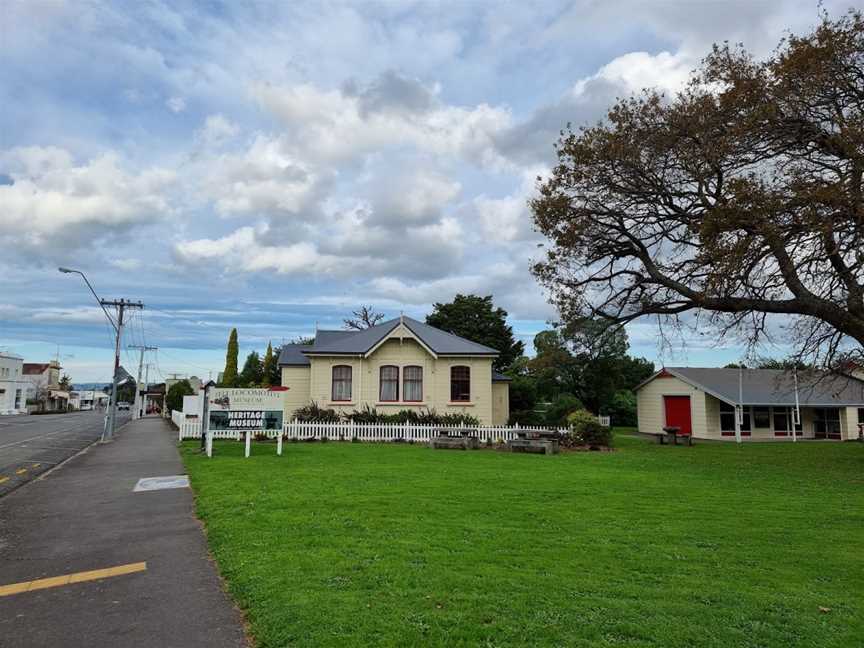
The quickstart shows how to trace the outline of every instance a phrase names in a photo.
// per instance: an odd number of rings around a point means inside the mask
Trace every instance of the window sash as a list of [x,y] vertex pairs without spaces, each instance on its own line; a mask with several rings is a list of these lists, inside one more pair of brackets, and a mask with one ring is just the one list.
[[752,411],[753,419],[753,427],[760,429],[770,429],[771,425],[771,413],[769,407],[754,407]]
[[399,378],[399,369],[395,366],[388,365],[380,368],[379,374],[380,378],[379,383],[379,400],[383,402],[395,402],[399,400],[398,388]]
[[352,367],[344,365],[333,366],[332,373],[332,391],[331,396],[333,401],[338,401],[345,402],[351,400],[352,382]]
[[407,402],[421,402],[423,399],[423,371],[421,366],[406,366],[403,370],[403,399]]
[[466,402],[470,401],[470,367],[458,366],[456,367],[451,367],[451,402]]

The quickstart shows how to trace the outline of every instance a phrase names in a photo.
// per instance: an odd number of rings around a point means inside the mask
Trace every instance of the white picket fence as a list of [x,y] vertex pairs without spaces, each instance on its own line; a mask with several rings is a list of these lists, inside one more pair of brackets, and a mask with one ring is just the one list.
[[316,423],[291,421],[283,426],[286,439],[311,440],[309,439],[352,440],[375,442],[399,441],[414,442],[425,442],[436,436],[443,430],[453,433],[467,432],[472,436],[477,436],[481,442],[490,442],[505,441],[517,438],[519,432],[550,429],[541,427],[499,426],[486,427],[444,426],[432,424],[372,423]]
[[[283,435],[286,439],[309,440],[356,440],[364,442],[384,442],[393,441],[424,442],[439,434],[442,429],[452,433],[460,433],[464,430],[468,430],[471,436],[477,436],[482,443],[492,443],[516,439],[519,433],[551,429],[546,427],[528,426],[452,427],[431,424],[371,423],[364,424],[348,422],[328,423],[291,421],[283,425]],[[201,419],[188,419],[180,412],[172,411],[172,420],[178,428],[178,440],[201,437]],[[241,440],[245,437],[242,431],[217,430],[212,432],[212,438],[219,439]],[[609,417],[599,417],[600,424],[609,426]],[[267,437],[274,438],[279,435],[274,431],[265,431]],[[566,428],[557,428],[559,432],[567,432]],[[256,431],[254,435],[260,435],[261,431]]]

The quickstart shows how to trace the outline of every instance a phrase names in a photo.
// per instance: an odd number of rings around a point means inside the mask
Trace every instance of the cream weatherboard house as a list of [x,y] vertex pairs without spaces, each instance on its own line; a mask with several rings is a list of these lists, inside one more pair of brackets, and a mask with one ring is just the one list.
[[401,410],[434,410],[439,413],[465,413],[476,417],[482,425],[506,425],[509,417],[509,378],[494,371],[491,365],[499,352],[407,317],[400,317],[361,331],[319,330],[310,345],[289,344],[282,346],[279,358],[283,387],[287,387],[285,406],[285,420],[290,420],[294,411],[312,402],[345,413],[368,406],[384,413],[394,413]]
[[[660,434],[665,426],[676,427],[696,438],[726,440],[736,439],[736,424],[743,440],[789,440],[796,438],[849,440],[857,438],[864,422],[864,375],[858,372],[847,376],[810,371],[794,373],[790,371],[754,369],[665,367],[637,386],[638,430],[643,433]],[[736,422],[736,410],[740,406],[741,419]]]

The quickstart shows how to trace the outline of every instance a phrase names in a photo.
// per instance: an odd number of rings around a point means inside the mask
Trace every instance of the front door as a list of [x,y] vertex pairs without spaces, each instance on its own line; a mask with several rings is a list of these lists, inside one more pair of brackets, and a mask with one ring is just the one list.
[[692,426],[690,400],[690,396],[664,396],[665,419],[667,427],[679,427],[682,434],[692,434]]

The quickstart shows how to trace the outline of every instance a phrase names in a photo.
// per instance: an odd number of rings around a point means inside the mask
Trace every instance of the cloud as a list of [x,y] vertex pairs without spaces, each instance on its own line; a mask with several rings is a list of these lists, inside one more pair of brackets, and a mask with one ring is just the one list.
[[181,97],[174,96],[166,100],[166,105],[172,112],[176,113],[180,113],[186,110],[186,101]]
[[207,145],[212,145],[217,146],[225,143],[238,135],[240,131],[239,126],[231,121],[221,114],[207,116],[204,126],[196,133],[197,138]]
[[[280,217],[291,216],[303,216],[304,211],[312,208],[319,198],[323,183],[331,174],[310,165],[292,154],[284,136],[270,136],[258,134],[246,151],[235,153],[225,153],[203,160],[200,172],[200,179],[206,196],[214,202],[216,210],[223,217],[247,214],[257,215],[264,214]],[[211,125],[208,132],[230,133],[231,129],[218,120],[214,122],[207,121]]]
[[326,90],[310,84],[280,86],[258,83],[252,91],[261,105],[279,119],[286,129],[286,140],[303,159],[316,159],[327,163],[345,162],[370,153],[379,154],[389,149],[397,150],[409,146],[426,153],[461,158],[484,164],[494,164],[499,160],[493,145],[493,135],[511,125],[512,117],[508,109],[483,103],[469,107],[449,105],[437,100],[434,91],[413,80],[388,73],[368,87],[360,89],[353,84],[341,89]]
[[75,163],[71,152],[55,147],[20,147],[0,154],[0,163],[12,180],[12,184],[0,185],[0,236],[9,247],[21,246],[41,254],[60,247],[70,248],[84,245],[110,234],[128,230],[137,225],[161,219],[172,210],[166,194],[177,178],[173,172],[160,168],[152,168],[136,173],[123,169],[117,153],[105,153],[85,163]]

